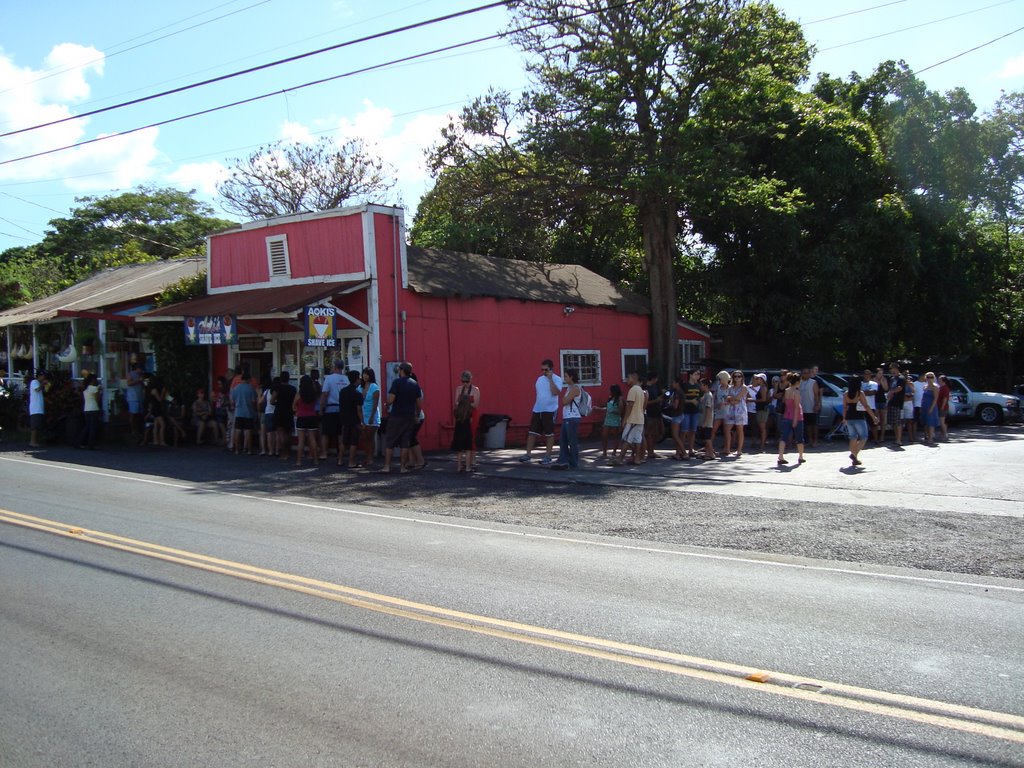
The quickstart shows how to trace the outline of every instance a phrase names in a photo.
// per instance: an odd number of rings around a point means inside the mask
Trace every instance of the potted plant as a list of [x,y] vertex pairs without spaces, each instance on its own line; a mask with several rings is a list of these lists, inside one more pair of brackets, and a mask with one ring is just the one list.
[[88,331],[82,334],[80,339],[81,345],[81,351],[83,355],[92,355],[94,351],[95,341],[96,341],[95,336],[92,332]]

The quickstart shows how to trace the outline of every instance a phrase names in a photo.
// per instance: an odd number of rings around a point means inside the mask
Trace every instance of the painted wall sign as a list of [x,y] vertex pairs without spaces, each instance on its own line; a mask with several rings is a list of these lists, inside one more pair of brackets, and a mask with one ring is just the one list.
[[237,320],[235,316],[220,316],[186,317],[184,321],[185,341],[187,346],[210,345],[236,345],[238,341]]

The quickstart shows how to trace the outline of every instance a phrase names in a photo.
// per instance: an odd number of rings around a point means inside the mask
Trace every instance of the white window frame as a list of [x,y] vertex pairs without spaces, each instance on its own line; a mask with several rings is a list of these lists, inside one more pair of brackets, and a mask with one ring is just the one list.
[[626,361],[626,356],[643,356],[645,359],[645,364],[643,368],[638,370],[642,377],[646,372],[647,366],[650,360],[649,349],[645,348],[622,348],[620,351],[620,358],[622,374],[622,381],[625,381],[631,371],[627,370]]
[[[678,340],[679,348],[679,364],[680,370],[692,370],[697,361],[705,356],[705,342],[697,340],[683,339]],[[699,347],[699,355],[687,354],[687,350],[691,350]]]
[[[584,386],[600,386],[602,382],[601,379],[601,354],[600,350],[592,349],[564,349],[559,351],[560,365],[560,369],[563,375],[567,368],[579,367],[581,379],[576,383]],[[566,361],[566,355],[573,356],[592,355],[596,358],[595,363],[595,367],[596,379],[586,379],[581,366]]]
[[[291,277],[290,262],[290,256],[286,234],[276,235],[266,237],[266,249],[268,264],[268,274],[271,281],[278,279],[287,279]],[[282,273],[274,271],[274,259],[272,254],[274,245],[279,244],[283,245],[285,271]]]

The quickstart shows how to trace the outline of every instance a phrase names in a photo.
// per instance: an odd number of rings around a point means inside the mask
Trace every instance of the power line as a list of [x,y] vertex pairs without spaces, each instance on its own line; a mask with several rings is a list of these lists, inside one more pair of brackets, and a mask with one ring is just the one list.
[[954,60],[992,44],[1013,35],[1024,31],[1024,26],[1019,28],[962,52],[943,60],[912,72],[915,76],[919,74]]
[[[169,83],[176,83],[189,78],[243,61],[247,61],[267,53],[286,49],[296,45],[327,36],[343,30],[348,30],[373,22],[377,19],[403,12],[432,1],[433,0],[420,0],[417,2],[396,8],[385,13],[380,13],[376,15],[342,27],[336,27],[330,30],[289,42],[282,45],[278,45],[225,61],[220,61],[211,66],[178,75],[124,91],[97,98],[91,98],[87,101],[81,101],[77,104],[81,108],[90,104],[95,104],[107,102]],[[2,127],[7,125],[12,121],[6,120],[0,126]],[[233,3],[239,0],[232,0]],[[145,37],[141,35],[137,37]]]
[[909,31],[969,15],[1011,3],[1017,0],[1003,0],[1001,2],[964,12],[899,29],[890,31],[821,49],[821,52],[829,51]]
[[[156,164],[157,167],[173,165],[190,161],[213,157],[221,157],[227,154],[258,148],[272,141],[272,138],[267,140],[236,147],[224,148],[200,154],[177,158],[171,158]],[[6,188],[108,175],[115,169],[107,169],[90,173],[70,176],[65,175],[27,181],[0,183],[0,187]],[[399,118],[443,108],[465,104],[473,99],[470,97],[391,114],[391,118]],[[14,196],[0,189],[0,194],[5,194],[27,203],[39,206],[58,213],[62,212],[33,202],[24,198]],[[338,130],[337,126],[310,132],[310,136],[320,136]],[[75,193],[66,193],[42,196],[57,197],[67,197]],[[519,86],[508,91],[521,93],[525,86]],[[481,49],[482,51],[493,50],[501,46]]]
[[424,58],[433,55],[504,37],[504,33],[494,34],[420,53],[398,58],[381,64],[372,65],[336,75],[311,81],[295,86],[270,92],[205,109],[122,131],[104,135],[87,140],[27,155],[0,161],[0,166],[48,155],[83,146],[178,122],[269,98],[274,96],[381,69],[397,64]]
[[[138,234],[134,234],[126,232],[115,227],[104,227],[105,230],[130,240],[139,240],[173,250],[180,253],[184,250],[177,246],[148,238]],[[0,193],[6,196],[34,206],[60,214],[62,216],[68,216],[67,212],[63,212],[49,207],[41,205],[15,195],[6,192],[0,191]],[[31,234],[35,234],[45,239],[46,235],[35,233],[20,226],[6,219],[0,219],[9,223]]]
[[804,27],[812,25],[842,18],[866,12],[899,4],[906,2],[906,0],[892,0],[885,3],[840,14],[810,21],[802,24]]
[[508,0],[498,0],[483,5],[376,33],[315,50],[281,59],[161,92],[82,113],[0,134],[0,138],[11,136],[84,118],[138,104],[260,71],[354,45],[394,35],[399,33],[429,26],[442,22],[507,5]]
[[[264,4],[271,2],[271,0],[261,0],[250,5],[222,15],[161,36],[118,51],[102,55],[92,60],[62,68],[49,70],[38,78],[1,91],[0,93],[5,93],[23,86],[33,84],[73,70],[83,68],[91,64],[107,60],[119,55],[154,43],[243,12]],[[153,31],[155,32],[181,22],[178,21]],[[151,33],[146,33],[124,42],[130,42]],[[202,13],[188,17],[182,21],[202,15]]]

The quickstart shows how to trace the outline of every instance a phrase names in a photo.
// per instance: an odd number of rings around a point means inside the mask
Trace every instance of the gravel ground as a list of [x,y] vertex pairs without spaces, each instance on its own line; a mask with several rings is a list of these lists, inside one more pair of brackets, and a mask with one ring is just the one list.
[[[37,454],[39,458],[176,478],[234,491],[413,510],[419,513],[681,545],[747,551],[877,565],[1024,579],[1024,519],[840,504],[786,501],[694,492],[611,487],[531,478],[531,474],[485,465],[482,472],[456,476],[449,461],[433,461],[426,470],[401,476],[337,470],[332,461],[321,468],[298,469],[276,459],[233,456],[215,448],[141,452],[122,447],[87,453],[55,447]],[[0,447],[4,455],[22,455],[10,444]]]
[[850,562],[1024,579],[1024,520],[1015,518],[762,499],[705,493],[629,489],[478,476],[453,482],[453,475],[427,472],[396,479],[376,477],[355,487],[346,484],[345,502],[406,508],[422,513],[690,546],[748,551]]

